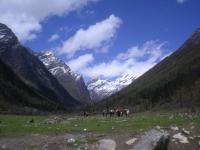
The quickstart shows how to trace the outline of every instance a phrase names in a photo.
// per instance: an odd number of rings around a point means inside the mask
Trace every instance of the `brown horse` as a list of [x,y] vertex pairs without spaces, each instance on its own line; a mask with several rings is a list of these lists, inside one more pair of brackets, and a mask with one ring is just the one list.
[[128,117],[130,112],[129,109],[116,109],[116,113],[118,117],[125,115],[127,117]]
[[88,117],[89,116],[89,112],[84,111],[83,115],[84,117]]

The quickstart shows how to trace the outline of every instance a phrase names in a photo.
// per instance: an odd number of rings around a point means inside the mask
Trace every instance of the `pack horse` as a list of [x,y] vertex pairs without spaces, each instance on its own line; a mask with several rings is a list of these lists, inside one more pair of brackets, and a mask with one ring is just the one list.
[[106,109],[108,110],[103,110],[102,113],[103,116],[107,117],[109,115],[111,117],[115,116],[116,113],[116,116],[120,117],[126,115],[124,116],[128,117],[130,113],[129,109]]
[[116,113],[118,117],[124,116],[124,114],[127,118],[129,116],[130,112],[130,110],[128,109],[116,109]]

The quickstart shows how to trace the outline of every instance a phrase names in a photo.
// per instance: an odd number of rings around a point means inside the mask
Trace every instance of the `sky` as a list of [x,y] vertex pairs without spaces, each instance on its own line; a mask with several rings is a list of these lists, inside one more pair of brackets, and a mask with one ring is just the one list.
[[196,28],[200,27],[200,0],[41,0],[0,0],[0,22],[9,26],[17,36],[21,43],[35,51],[53,51],[58,57],[66,62],[72,70],[83,75],[86,81],[98,77],[104,79],[114,79],[127,74],[133,75],[137,78],[141,75],[180,47],[183,42],[194,32]]

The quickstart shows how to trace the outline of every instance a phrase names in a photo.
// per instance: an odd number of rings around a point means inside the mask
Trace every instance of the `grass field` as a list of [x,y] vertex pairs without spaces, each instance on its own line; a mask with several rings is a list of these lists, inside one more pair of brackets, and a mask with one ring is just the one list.
[[[168,127],[173,124],[180,126],[185,125],[192,123],[200,124],[200,115],[191,115],[183,113],[178,113],[158,112],[160,113],[152,112],[141,113],[133,114],[128,117],[119,117],[121,118],[115,117],[111,118],[109,117],[95,116],[91,116],[86,118],[79,116],[74,116],[76,115],[71,116],[67,115],[57,116],[57,118],[63,118],[59,123],[47,124],[44,122],[47,120],[53,120],[54,116],[30,116],[8,115],[0,115],[0,137],[13,136],[18,136],[30,134],[56,134],[68,132],[91,132],[108,133],[110,132],[125,133],[130,131],[135,132],[144,131],[155,126]],[[28,123],[32,119],[35,121],[32,123]],[[86,129],[86,131],[83,130]]]

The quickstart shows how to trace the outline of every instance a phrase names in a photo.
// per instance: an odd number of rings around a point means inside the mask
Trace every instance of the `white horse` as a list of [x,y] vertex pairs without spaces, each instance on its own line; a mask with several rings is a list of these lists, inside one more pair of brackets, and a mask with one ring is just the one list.
[[106,116],[106,118],[109,113],[109,111],[104,109],[102,112],[103,117]]
[[109,111],[110,117],[113,117],[115,113],[115,110],[114,109],[110,109]]
[[124,109],[124,112],[127,118],[129,116],[130,110],[128,109]]

